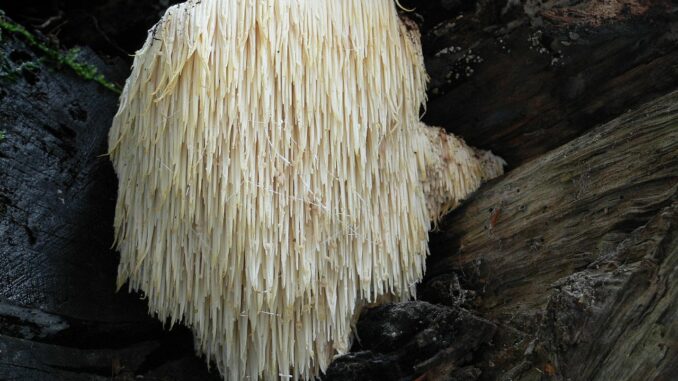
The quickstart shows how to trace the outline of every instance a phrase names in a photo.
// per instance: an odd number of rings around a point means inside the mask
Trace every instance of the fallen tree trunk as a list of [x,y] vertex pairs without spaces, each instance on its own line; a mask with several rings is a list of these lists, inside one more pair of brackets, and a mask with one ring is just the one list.
[[434,253],[427,271],[427,278],[451,270],[463,271],[467,282],[484,290],[482,301],[476,305],[483,312],[493,316],[514,315],[522,308],[545,305],[548,294],[533,291],[535,286],[546,286],[563,277],[584,268],[616,248],[619,243],[637,228],[643,226],[663,208],[674,202],[678,179],[678,92],[669,95],[627,114],[508,174],[499,181],[485,187],[475,194],[472,199],[446,219],[432,249]]
[[[678,92],[674,92],[623,116],[514,171],[477,193],[470,201],[448,218],[436,240],[427,276],[430,280],[450,271],[460,275],[462,287],[475,290],[478,296],[472,305],[484,316],[526,334],[548,348],[544,356],[556,365],[557,374],[584,379],[632,379],[675,376],[678,307],[676,215],[678,178]],[[647,350],[636,347],[640,341]],[[542,328],[533,336],[535,326]]]
[[[116,180],[106,154],[106,137],[117,103],[117,95],[107,89],[45,59],[21,38],[1,29],[0,51],[0,380],[111,380],[133,380],[137,375],[149,380],[183,379],[220,380],[216,372],[209,372],[203,360],[194,356],[192,335],[188,329],[179,327],[166,331],[162,323],[148,315],[147,306],[138,295],[114,290],[118,257],[111,248],[113,239],[112,219],[116,193]],[[125,71],[105,64],[89,51],[81,51],[78,58],[80,62],[93,65],[110,78],[124,79]]]
[[[417,376],[417,372],[429,372],[429,379],[445,379],[466,366],[478,370],[473,379],[531,380],[546,374],[561,379],[600,380],[673,379],[677,374],[678,346],[678,204],[678,92],[674,92],[620,117],[483,187],[467,203],[447,218],[432,243],[433,255],[428,262],[427,277],[420,288],[422,299],[448,305],[453,311],[464,305],[477,315],[456,319],[457,327],[479,318],[498,328],[491,344],[484,329],[471,329],[463,341],[467,345],[441,365],[427,367],[425,361],[403,367],[412,354],[400,354],[400,348],[435,348],[446,332],[444,327],[422,336],[430,327],[410,332],[404,329],[393,330],[393,321],[387,319],[381,329],[370,324],[368,339],[359,345],[389,359],[395,356],[403,370],[399,377]],[[426,320],[431,313],[417,313],[416,302],[399,305],[398,310],[409,310],[410,321]],[[371,320],[368,312],[358,324],[358,331]],[[383,348],[382,343],[395,339],[402,345]],[[443,364],[449,368],[442,378],[434,376]],[[433,359],[443,350],[428,355]],[[374,355],[361,355],[372,360]]]

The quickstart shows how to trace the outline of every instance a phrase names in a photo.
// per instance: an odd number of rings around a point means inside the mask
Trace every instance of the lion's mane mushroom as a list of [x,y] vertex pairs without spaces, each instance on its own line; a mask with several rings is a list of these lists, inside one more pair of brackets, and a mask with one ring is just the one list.
[[399,20],[393,0],[205,0],[189,1],[169,9],[137,53],[109,136],[110,154],[120,182],[115,221],[117,247],[121,254],[118,283],[146,293],[150,308],[161,320],[182,321],[194,330],[197,350],[214,362],[227,380],[287,377],[309,380],[326,368],[332,356],[349,348],[352,319],[358,307],[386,294],[407,300],[413,293],[413,287],[423,276],[430,222],[478,187],[482,179],[502,173],[501,159],[466,146],[462,141],[419,124],[419,110],[425,99],[426,75],[417,31]]

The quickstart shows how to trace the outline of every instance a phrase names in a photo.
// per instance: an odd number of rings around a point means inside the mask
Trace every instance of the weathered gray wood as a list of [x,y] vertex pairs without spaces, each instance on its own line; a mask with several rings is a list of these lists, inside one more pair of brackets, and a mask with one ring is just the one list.
[[544,305],[547,295],[530,292],[536,282],[547,285],[586,266],[615,247],[629,232],[645,224],[662,207],[672,203],[678,184],[678,92],[672,94],[629,113],[506,175],[501,180],[484,187],[465,205],[449,216],[441,229],[445,231],[443,240],[437,240],[434,257],[445,257],[430,266],[427,273],[429,277],[448,270],[461,270],[485,290],[479,308],[494,315],[517,313],[520,308]]
[[538,335],[539,355],[548,361],[552,361],[558,373],[571,378],[606,380],[672,380],[678,375],[678,260],[678,202],[674,200],[673,204],[662,209],[644,226],[635,230],[611,251],[590,265],[585,270],[555,283]]
[[[512,379],[519,379],[537,368],[564,378],[634,380],[641,375],[653,375],[661,379],[676,375],[678,324],[677,209],[678,171],[678,92],[674,92],[624,115],[514,171],[480,190],[462,207],[447,218],[434,242],[434,249],[424,286],[453,273],[459,275],[462,289],[474,290],[476,297],[472,305],[483,316],[504,327],[506,336],[521,340],[520,345],[508,351],[515,358],[506,367],[515,367],[525,360],[523,354],[531,344],[530,366],[513,374]],[[486,369],[484,373],[498,376],[509,369]]]

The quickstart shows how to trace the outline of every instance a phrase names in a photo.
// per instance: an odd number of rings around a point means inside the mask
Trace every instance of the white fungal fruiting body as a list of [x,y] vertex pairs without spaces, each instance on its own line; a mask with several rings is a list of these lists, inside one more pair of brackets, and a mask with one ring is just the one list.
[[422,184],[430,219],[435,225],[442,216],[458,206],[460,201],[480,186],[482,182],[496,177],[502,174],[505,161],[489,152],[472,148],[461,139],[445,133],[443,129],[427,126],[420,122],[417,131],[415,145],[416,153],[425,164],[420,173],[420,180]]
[[[181,321],[192,327],[198,351],[214,361],[226,379],[275,379],[290,374],[296,379],[311,379],[327,366],[332,356],[349,349],[351,320],[358,306],[386,294],[409,299],[413,285],[423,277],[430,221],[479,186],[484,168],[470,147],[437,142],[418,122],[427,79],[417,33],[400,21],[392,0],[206,0],[189,2],[170,8],[137,54],[109,136],[110,154],[120,183],[115,223],[117,246],[120,251],[119,286],[130,280],[130,288],[145,291],[151,309],[162,320]],[[438,172],[445,149],[454,149],[447,159],[455,161]],[[444,177],[446,173],[458,174],[460,182]],[[468,171],[457,172],[458,164]]]

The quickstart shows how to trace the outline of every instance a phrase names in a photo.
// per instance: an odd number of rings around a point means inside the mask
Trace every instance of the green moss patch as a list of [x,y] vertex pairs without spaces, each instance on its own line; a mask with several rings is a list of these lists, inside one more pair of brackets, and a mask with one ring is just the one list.
[[[20,37],[31,47],[36,50],[42,55],[59,68],[68,67],[75,73],[82,78],[96,82],[109,90],[118,94],[122,93],[120,87],[109,81],[100,73],[96,67],[79,59],[80,51],[77,47],[64,52],[57,48],[51,47],[32,34],[25,28],[21,25],[11,21],[4,16],[4,12],[0,11],[0,32],[10,33]],[[39,62],[31,61],[6,71],[5,77],[20,73],[24,70],[34,70],[42,60],[37,61]],[[0,66],[6,69],[6,58],[0,58]]]

